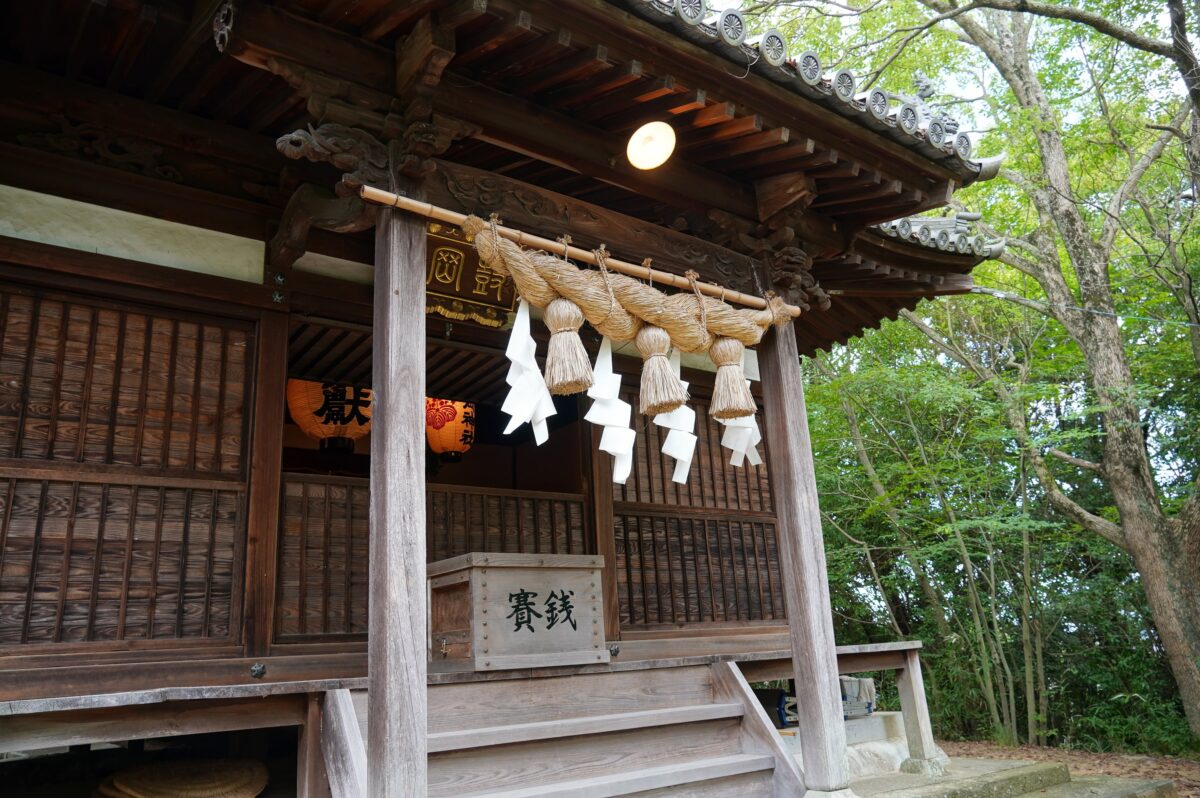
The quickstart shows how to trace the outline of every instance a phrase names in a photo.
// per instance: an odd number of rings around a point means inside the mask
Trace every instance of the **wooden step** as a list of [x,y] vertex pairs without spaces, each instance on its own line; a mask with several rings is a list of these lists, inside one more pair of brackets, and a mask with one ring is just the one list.
[[714,703],[710,670],[706,665],[675,668],[645,669],[560,677],[503,680],[431,685],[428,692],[429,732],[434,733],[545,721],[575,717]]
[[694,767],[711,760],[743,753],[739,716],[721,719],[539,740],[433,754],[429,757],[429,796],[460,796],[475,793],[522,789],[568,781],[583,780],[669,766]]
[[[596,776],[510,790],[465,793],[472,798],[605,798],[630,794],[655,795],[649,791],[670,790],[658,794],[679,796],[685,789],[687,795],[701,796],[740,795],[754,795],[758,790],[746,792],[747,787],[756,788],[771,783],[761,781],[757,784],[743,780],[723,786],[723,792],[698,792],[686,788],[714,782],[710,787],[721,787],[719,780],[733,779],[748,774],[769,774],[774,765],[774,759],[766,755],[739,754],[706,759],[699,762],[672,763],[660,766],[612,772]],[[736,794],[728,789],[737,789]]]
[[729,703],[675,707],[552,720],[434,733],[428,736],[429,753],[435,753],[585,735],[623,731],[660,726],[741,717],[743,713],[742,705]]

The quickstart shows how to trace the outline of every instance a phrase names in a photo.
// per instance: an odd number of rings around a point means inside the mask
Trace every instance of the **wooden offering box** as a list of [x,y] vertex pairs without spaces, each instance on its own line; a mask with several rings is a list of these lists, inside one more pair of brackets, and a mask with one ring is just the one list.
[[483,671],[566,665],[607,663],[610,656],[605,644],[601,594],[602,556],[483,553],[470,553],[428,565],[430,594],[430,653],[431,671]]

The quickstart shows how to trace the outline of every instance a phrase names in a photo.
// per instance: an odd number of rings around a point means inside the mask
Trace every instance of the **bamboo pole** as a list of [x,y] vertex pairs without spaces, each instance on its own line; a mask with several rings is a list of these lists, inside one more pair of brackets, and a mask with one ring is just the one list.
[[[369,186],[360,188],[360,196],[367,202],[401,209],[427,218],[459,226],[466,220],[467,215]],[[605,262],[606,268],[630,276],[691,291],[692,284],[683,276],[608,257]],[[697,283],[700,293],[726,301],[757,309],[768,308],[764,298],[706,283]],[[558,253],[563,251],[563,243],[510,228],[498,226],[497,231],[500,235],[522,246]],[[598,265],[597,259],[592,251],[569,245],[566,252],[576,260]],[[801,315],[801,309],[793,305],[783,304],[782,313],[793,318]]]

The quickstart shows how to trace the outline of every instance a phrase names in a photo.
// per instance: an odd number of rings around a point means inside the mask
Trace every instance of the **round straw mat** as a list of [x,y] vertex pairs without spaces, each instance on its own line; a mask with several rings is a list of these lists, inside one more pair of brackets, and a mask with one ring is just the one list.
[[140,766],[115,774],[102,784],[96,794],[101,798],[256,798],[268,784],[268,771],[262,763],[249,760],[197,760],[191,761],[157,763]]

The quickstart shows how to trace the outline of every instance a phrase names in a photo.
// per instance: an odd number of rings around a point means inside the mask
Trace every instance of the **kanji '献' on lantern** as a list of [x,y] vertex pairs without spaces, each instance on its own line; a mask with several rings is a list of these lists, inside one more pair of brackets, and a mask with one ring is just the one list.
[[287,386],[288,409],[294,421],[309,438],[319,441],[322,449],[353,450],[354,442],[370,433],[373,397],[373,393],[369,388],[338,383],[293,379],[289,379]]

